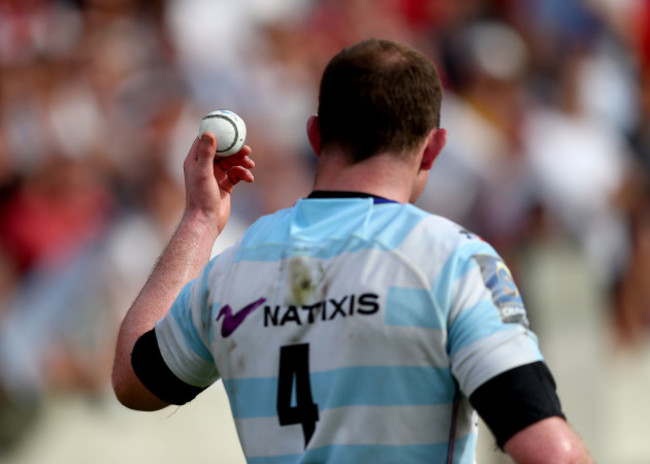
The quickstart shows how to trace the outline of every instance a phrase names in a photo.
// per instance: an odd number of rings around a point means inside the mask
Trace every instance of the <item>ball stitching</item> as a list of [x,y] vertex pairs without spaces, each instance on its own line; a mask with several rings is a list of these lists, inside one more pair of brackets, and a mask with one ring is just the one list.
[[239,137],[239,132],[236,124],[231,118],[226,115],[222,114],[212,114],[210,115],[206,115],[201,119],[208,119],[217,118],[222,119],[228,122],[233,126],[234,132],[234,137],[232,142],[227,148],[220,150],[217,146],[217,153],[222,153],[226,152],[232,148],[236,144]]

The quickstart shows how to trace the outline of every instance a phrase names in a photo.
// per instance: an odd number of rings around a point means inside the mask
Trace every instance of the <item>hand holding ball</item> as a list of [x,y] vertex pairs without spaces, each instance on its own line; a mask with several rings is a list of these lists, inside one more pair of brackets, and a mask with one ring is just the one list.
[[239,152],[243,147],[245,143],[247,134],[246,126],[242,118],[232,111],[224,110],[216,110],[203,117],[200,124],[199,133],[199,139],[206,132],[211,132],[216,136],[218,147],[217,145],[216,156],[226,157]]

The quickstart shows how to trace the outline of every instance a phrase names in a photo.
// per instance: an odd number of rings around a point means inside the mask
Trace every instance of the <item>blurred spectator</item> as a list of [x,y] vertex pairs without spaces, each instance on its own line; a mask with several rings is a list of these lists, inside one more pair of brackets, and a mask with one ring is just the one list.
[[[526,45],[515,30],[500,21],[472,21],[448,34],[443,41],[443,55],[450,87],[443,101],[442,124],[451,132],[445,152],[437,162],[437,170],[433,171],[420,203],[423,207],[450,217],[491,241],[507,259],[524,237],[531,202],[527,176],[522,157],[522,128],[526,115],[527,96],[524,84],[530,58]],[[516,269],[516,264],[510,261],[511,268]]]
[[5,66],[12,66],[30,63],[42,56],[53,56],[57,57],[65,54],[75,43],[83,26],[78,12],[70,2],[43,0],[4,0],[0,5],[0,65]]
[[619,344],[636,347],[645,339],[650,328],[650,212],[647,201],[645,205],[637,214],[632,225],[632,245],[634,252],[631,256],[630,263],[626,270],[621,288],[616,317],[617,326],[619,330]]
[[88,169],[84,162],[61,158],[53,157],[42,161],[43,165],[25,180],[14,196],[7,201],[0,215],[0,221],[3,225],[0,235],[0,243],[9,254],[19,272],[28,273],[33,267],[47,263],[60,264],[64,265],[68,257],[74,254],[87,243],[98,238],[106,224],[111,206],[111,195],[93,171]]
[[529,115],[527,124],[526,151],[534,184],[535,194],[545,211],[560,224],[565,232],[582,244],[602,285],[612,291],[620,280],[630,255],[627,212],[618,201],[635,170],[630,149],[621,133],[611,123],[607,123],[585,110],[580,101],[581,70],[585,63],[581,53],[570,55],[557,80],[558,85],[556,98],[551,105],[542,105],[534,108]]

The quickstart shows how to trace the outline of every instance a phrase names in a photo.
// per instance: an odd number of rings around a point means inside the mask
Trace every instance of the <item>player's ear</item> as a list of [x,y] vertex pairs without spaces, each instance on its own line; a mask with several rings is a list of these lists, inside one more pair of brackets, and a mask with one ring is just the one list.
[[319,122],[317,115],[313,115],[308,118],[307,124],[307,135],[311,146],[316,156],[320,156],[321,140],[321,136]]
[[430,170],[432,167],[434,162],[446,144],[447,138],[447,129],[437,128],[439,129],[433,129],[429,135],[424,150],[422,160],[420,166],[420,170]]

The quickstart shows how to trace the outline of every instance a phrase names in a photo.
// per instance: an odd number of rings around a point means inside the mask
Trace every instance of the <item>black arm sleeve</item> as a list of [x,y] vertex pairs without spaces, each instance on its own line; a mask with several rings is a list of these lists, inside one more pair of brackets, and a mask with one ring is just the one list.
[[507,371],[489,380],[475,390],[470,397],[471,403],[495,436],[498,445],[502,450],[505,443],[514,435],[521,430],[543,419],[554,416],[565,418],[557,395],[555,382],[551,373],[545,363],[540,361],[515,368]]
[[155,328],[141,336],[135,344],[131,357],[131,362],[135,373],[138,378],[149,391],[162,400],[171,404],[182,405],[193,399],[205,389],[188,384],[176,377],[166,364],[161,354],[156,337]]

